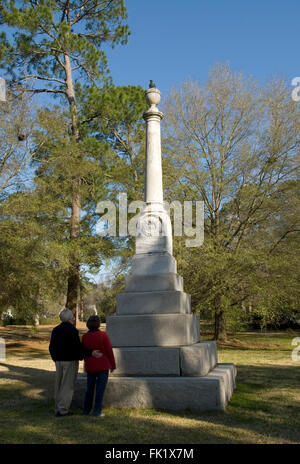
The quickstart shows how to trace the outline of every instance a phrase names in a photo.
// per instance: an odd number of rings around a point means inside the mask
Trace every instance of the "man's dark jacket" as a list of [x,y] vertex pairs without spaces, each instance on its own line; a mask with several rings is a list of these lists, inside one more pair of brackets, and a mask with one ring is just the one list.
[[68,322],[62,322],[61,324],[55,327],[52,331],[49,349],[53,361],[65,361],[82,360],[84,356],[92,356],[92,350],[85,349],[80,341],[79,333],[72,323]]

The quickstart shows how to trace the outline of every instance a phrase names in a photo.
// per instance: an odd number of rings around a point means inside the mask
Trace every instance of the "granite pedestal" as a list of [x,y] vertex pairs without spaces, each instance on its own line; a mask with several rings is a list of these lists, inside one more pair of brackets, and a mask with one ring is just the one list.
[[[151,408],[180,411],[187,410],[199,411],[216,410],[224,411],[233,392],[235,384],[236,370],[234,364],[218,364],[215,368],[210,371],[205,377],[182,377],[178,376],[174,377],[167,376],[159,377],[111,377],[110,375],[104,398],[103,407],[124,408]],[[74,396],[74,400],[77,406],[82,407],[86,382],[85,376],[78,377],[76,392]]]

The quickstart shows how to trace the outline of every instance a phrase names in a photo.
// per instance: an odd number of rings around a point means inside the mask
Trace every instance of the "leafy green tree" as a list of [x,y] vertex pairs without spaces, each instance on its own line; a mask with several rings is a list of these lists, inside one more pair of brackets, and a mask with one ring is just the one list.
[[62,212],[57,210],[57,205],[50,201],[47,195],[40,196],[33,192],[16,192],[1,203],[0,210],[0,313],[9,308],[13,310],[14,316],[29,320],[33,320],[36,315],[45,314],[47,307],[54,302],[59,300],[62,292],[66,290],[66,277],[68,273],[68,259],[67,250],[64,243],[64,233],[62,229],[58,235],[58,227],[54,227],[53,222],[59,223],[61,219],[58,215]]
[[[105,176],[106,198],[114,202],[118,207],[119,193],[123,192],[127,194],[128,203],[134,200],[143,200],[145,151],[145,129],[142,115],[146,108],[145,92],[140,86],[116,87],[112,86],[108,89],[103,90],[92,87],[86,92],[83,88],[80,94],[80,101],[82,112],[82,119],[81,123],[86,135],[91,143],[95,145],[105,144]],[[120,257],[114,260],[115,264],[115,274],[119,273],[121,269],[126,270],[134,249],[134,241],[128,235],[115,240],[116,252]]]
[[[82,279],[80,273],[84,274],[84,269],[90,271],[98,271],[103,260],[114,255],[114,240],[107,237],[101,237],[96,232],[96,227],[99,216],[96,210],[99,199],[106,198],[107,192],[105,185],[106,177],[106,145],[89,137],[83,137],[80,146],[69,132],[68,117],[56,110],[40,112],[39,124],[41,129],[36,135],[37,142],[47,134],[47,140],[39,151],[39,157],[36,161],[37,168],[35,180],[36,190],[41,197],[48,195],[49,201],[56,205],[61,222],[57,224],[59,237],[61,227],[64,231],[64,243],[68,251],[69,261],[75,254],[81,266],[79,276],[80,286]],[[80,179],[81,185],[80,191],[82,208],[79,225],[81,233],[76,241],[69,233],[72,220],[73,195],[72,180],[75,176]],[[56,225],[54,220],[54,234]]]
[[94,87],[90,88],[88,92],[83,91],[82,107],[83,121],[86,129],[100,141],[104,141],[110,149],[110,155],[107,160],[107,165],[112,193],[116,190],[119,191],[120,187],[127,192],[131,199],[139,199],[143,198],[145,145],[144,146],[145,134],[145,130],[143,118],[143,113],[146,109],[145,92],[140,86],[124,86],[116,87],[112,86],[108,89],[102,90]]
[[[69,130],[68,117],[57,108],[52,111],[46,110],[40,112],[34,137],[39,148],[34,159],[35,174],[29,189],[10,196],[2,205],[0,220],[0,238],[4,250],[9,248],[9,253],[3,252],[0,258],[2,270],[3,285],[0,290],[3,309],[9,304],[19,314],[27,315],[46,313],[48,307],[53,306],[67,289],[66,285],[69,269],[70,256],[77,254],[81,266],[81,282],[85,281],[84,276],[85,271],[98,271],[104,259],[114,255],[113,243],[109,238],[101,237],[95,233],[95,226],[99,216],[96,211],[96,205],[99,197],[105,196],[103,167],[104,149],[101,144],[97,151],[94,145],[91,153],[86,146],[83,158],[81,150],[86,144],[86,140],[82,139],[82,147],[77,144]],[[82,183],[81,191],[82,213],[80,219],[81,235],[75,242],[69,235],[72,203],[72,176],[80,174]],[[87,146],[92,142],[87,138]],[[26,274],[26,278],[22,278],[22,273]],[[84,293],[84,285],[80,286]],[[7,282],[11,282],[10,288]]]
[[[106,56],[102,48],[104,44],[126,44],[128,37],[128,27],[124,22],[127,16],[123,0],[75,0],[71,1],[51,0],[24,0],[20,2],[12,1],[2,1],[0,12],[0,23],[16,29],[13,40],[8,40],[3,32],[1,36],[1,66],[15,83],[26,82],[28,85],[28,91],[34,94],[47,94],[60,97],[63,107],[68,108],[71,134],[78,147],[75,163],[79,166],[82,159],[83,146],[82,148],[75,84],[81,79],[99,85],[108,81],[108,72]],[[77,170],[74,174],[70,187],[72,191],[72,204],[70,226],[70,237],[75,242],[79,239],[80,233],[81,194],[82,182]],[[74,311],[77,305],[80,280],[80,263],[78,255],[75,250],[79,247],[74,245],[74,252],[70,257],[67,297],[67,306]]]
[[[205,209],[205,243],[200,249],[175,248],[186,279],[198,304],[211,310],[215,318],[215,339],[226,340],[226,315],[232,305],[241,304],[247,293],[243,289],[246,274],[254,275],[267,251],[273,245],[263,243],[259,232],[274,214],[280,214],[285,207],[284,203],[275,200],[286,181],[295,179],[297,171],[296,159],[299,154],[299,107],[290,97],[290,90],[284,81],[272,81],[264,88],[259,88],[253,81],[233,72],[228,66],[218,65],[211,73],[205,86],[192,82],[185,82],[180,89],[172,91],[166,103],[164,124],[165,182],[169,198],[192,200],[203,200]],[[287,221],[283,233],[285,237],[294,226]]]
[[257,225],[256,229],[248,232],[247,240],[254,251],[258,250],[261,256],[260,262],[254,275],[246,276],[245,281],[248,287],[246,293],[248,306],[251,310],[249,315],[250,319],[254,316],[262,329],[270,324],[274,325],[287,324],[291,321],[299,319],[299,276],[300,226],[300,209],[299,180],[295,181],[283,181],[272,197],[272,214],[264,221]]
[[124,279],[122,275],[115,275],[115,278],[112,279],[110,283],[103,283],[93,284],[89,283],[89,285],[83,299],[83,312],[85,321],[93,312],[93,309],[96,307],[97,313],[100,317],[102,322],[105,322],[107,316],[110,316],[115,313],[115,307],[116,295],[124,290]]

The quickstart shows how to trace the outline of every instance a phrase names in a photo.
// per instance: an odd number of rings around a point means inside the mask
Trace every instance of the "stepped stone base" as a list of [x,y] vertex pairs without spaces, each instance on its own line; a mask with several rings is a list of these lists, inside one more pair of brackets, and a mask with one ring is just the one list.
[[117,308],[116,312],[118,316],[127,315],[159,314],[191,314],[191,300],[190,295],[181,291],[153,291],[151,292],[129,292],[119,293],[117,296]]
[[[111,377],[110,375],[104,398],[104,407],[127,408],[152,408],[172,410],[192,410],[197,411],[216,410],[220,410],[224,411],[229,401],[234,389],[235,384],[236,370],[234,364],[218,364],[209,374],[204,377]],[[86,382],[84,375],[78,379],[76,392],[74,396],[74,400],[78,406],[82,407]]]
[[175,273],[165,273],[167,274],[140,275],[136,275],[130,274],[125,277],[125,284],[126,292],[142,292],[165,291],[169,291],[174,290],[179,291],[183,291],[183,277]]
[[132,264],[131,273],[135,275],[148,275],[170,273],[177,273],[177,264],[175,259],[170,253],[165,252],[163,253],[143,253],[134,255],[132,260]]
[[107,318],[106,323],[106,330],[113,347],[133,347],[150,346],[154,347],[167,346],[178,347],[198,343],[200,339],[200,316],[191,314],[151,314],[147,315],[140,315],[112,316]]
[[208,374],[218,363],[217,349],[216,341],[207,341],[188,346],[180,347],[180,364],[181,376],[204,376]]
[[110,375],[111,377],[126,376],[180,376],[180,348],[160,347],[124,347],[122,348],[113,348],[117,369]]
[[215,340],[206,342],[201,342],[193,345],[175,348],[167,347],[131,347],[113,348],[117,369],[110,375],[114,377],[128,376],[206,376],[217,364],[217,349]]

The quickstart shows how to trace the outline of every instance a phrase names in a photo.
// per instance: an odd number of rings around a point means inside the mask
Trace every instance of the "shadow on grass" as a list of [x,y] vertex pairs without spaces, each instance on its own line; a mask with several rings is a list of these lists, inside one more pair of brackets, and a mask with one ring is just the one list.
[[300,397],[299,393],[300,377],[300,371],[299,367],[276,365],[275,367],[263,366],[242,365],[244,366],[237,366],[237,372],[236,387],[225,413],[215,413],[211,411],[198,414],[191,411],[188,413],[190,418],[205,420],[212,423],[250,431],[277,439],[279,443],[285,440],[300,443]]
[[273,441],[278,443],[289,441],[296,443],[300,441],[300,402],[294,398],[300,383],[300,370],[290,366],[263,367],[259,366],[238,366],[237,388],[225,413],[213,411],[205,412],[178,412],[154,410],[127,410],[105,409],[106,416],[103,420],[83,416],[77,407],[75,416],[61,419],[55,418],[53,412],[53,393],[55,373],[46,370],[0,363],[6,370],[0,372],[0,407],[2,411],[0,422],[1,432],[0,443],[94,443],[118,444],[149,443],[248,443]]
[[49,359],[49,352],[43,348],[39,349],[35,347],[29,348],[31,347],[21,345],[17,343],[8,344],[6,350],[9,357],[11,356],[15,356],[23,360],[45,360]]
[[8,326],[4,327],[1,327],[0,336],[7,340],[22,341],[35,340],[33,341],[40,340],[47,340],[49,337],[49,330],[45,330],[43,331],[35,329],[29,326],[27,327]]
[[[176,420],[165,423],[156,420],[163,413],[153,410],[137,410],[128,410],[106,409],[106,415],[105,420],[97,418],[82,416],[80,408],[73,409],[77,414],[67,418],[55,418],[53,412],[53,388],[55,373],[29,367],[22,367],[0,363],[1,367],[5,366],[8,370],[1,372],[1,379],[9,383],[0,382],[0,405],[2,412],[0,422],[1,431],[0,438],[0,443],[103,443],[107,444],[146,443],[195,443],[199,441],[204,443],[231,442],[228,438],[223,438],[210,431],[202,430],[199,437],[192,428],[192,438],[188,427],[176,424]],[[37,388],[39,396],[32,396],[31,392]]]

